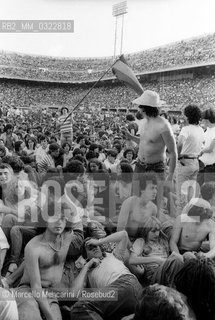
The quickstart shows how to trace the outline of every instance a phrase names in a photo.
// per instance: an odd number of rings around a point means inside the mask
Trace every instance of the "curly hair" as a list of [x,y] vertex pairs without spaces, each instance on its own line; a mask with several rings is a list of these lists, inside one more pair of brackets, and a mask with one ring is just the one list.
[[207,182],[202,185],[201,188],[201,195],[203,199],[207,201],[211,200],[215,193],[215,182],[210,181],[212,182]]
[[202,115],[202,119],[208,120],[210,123],[215,123],[215,110],[214,108],[210,108],[206,110],[205,110]]
[[195,105],[188,105],[184,110],[184,114],[187,118],[190,125],[191,124],[198,125],[202,117],[201,111],[199,107]]
[[139,108],[141,108],[146,115],[147,116],[152,118],[156,118],[159,114],[159,109],[156,107],[147,106],[143,105],[145,106],[140,105]]
[[140,320],[144,319],[151,320],[180,320],[184,319],[181,309],[186,308],[186,306],[178,292],[172,288],[169,288],[162,285],[154,284],[156,285],[151,285],[147,287],[143,290],[142,298],[135,311],[134,320]]
[[214,262],[210,259],[201,256],[197,256],[197,259],[193,259],[186,261],[182,269],[177,273],[175,277],[175,281],[176,289],[185,295],[186,295],[188,303],[193,310],[196,316],[197,320],[203,320],[205,319],[210,320],[214,320],[215,310],[215,275]]

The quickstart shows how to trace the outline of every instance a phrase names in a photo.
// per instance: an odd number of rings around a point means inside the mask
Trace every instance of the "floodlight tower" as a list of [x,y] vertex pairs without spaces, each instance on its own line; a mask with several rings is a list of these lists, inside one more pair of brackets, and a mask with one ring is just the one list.
[[123,35],[124,23],[124,16],[127,12],[127,1],[124,1],[117,4],[113,5],[112,10],[112,14],[114,18],[115,16],[115,32],[114,49],[114,58],[113,56],[114,60],[116,56],[116,51],[117,37],[117,33],[118,21],[120,17],[121,19],[121,41],[120,50],[120,54],[122,54]]

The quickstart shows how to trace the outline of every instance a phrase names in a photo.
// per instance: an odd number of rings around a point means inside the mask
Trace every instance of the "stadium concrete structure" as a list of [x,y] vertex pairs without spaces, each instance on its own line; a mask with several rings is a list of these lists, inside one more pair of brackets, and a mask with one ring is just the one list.
[[[72,108],[77,104],[90,88],[113,62],[113,57],[101,58],[56,58],[52,57],[28,55],[1,51],[0,56],[0,105],[26,108],[47,107],[55,109],[65,105]],[[189,103],[195,103],[204,108],[215,102],[215,33],[186,40],[132,54],[125,55],[125,59],[137,76],[144,89],[151,89],[160,93],[161,99],[166,102],[166,108],[171,111],[178,110]],[[80,106],[82,110],[93,112],[99,109],[105,112],[114,111],[133,111],[131,101],[136,97],[136,93],[119,82],[110,70]]]

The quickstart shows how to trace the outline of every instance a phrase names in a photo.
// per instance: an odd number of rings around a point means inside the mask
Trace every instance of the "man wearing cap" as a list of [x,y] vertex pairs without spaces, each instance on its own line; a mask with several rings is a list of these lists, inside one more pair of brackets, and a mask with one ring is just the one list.
[[135,168],[135,172],[138,173],[152,171],[159,173],[160,178],[163,180],[165,176],[165,171],[166,149],[168,149],[170,161],[169,164],[169,171],[168,175],[167,180],[172,180],[176,164],[177,155],[175,138],[169,122],[164,118],[159,116],[159,109],[161,106],[161,102],[159,96],[156,92],[150,90],[146,90],[139,98],[135,99],[132,103],[138,105],[139,108],[145,119],[144,124],[140,130],[140,137],[132,136],[125,128],[124,130],[126,137],[139,144],[139,147],[137,163]]
[[72,115],[69,115],[69,111],[67,107],[62,107],[61,110],[61,115],[59,118],[60,130],[61,136],[60,141],[61,139],[61,144],[65,142],[70,142],[68,143],[72,144],[73,136],[73,128],[72,119]]
[[199,198],[193,198],[185,207],[182,212],[182,214],[177,217],[174,224],[172,234],[170,241],[170,251],[182,254],[186,252],[199,252],[202,244],[206,239],[209,236],[209,248],[210,250],[206,253],[202,253],[208,258],[215,259],[215,221],[211,220],[212,214],[212,210],[211,206],[208,202],[203,199]]

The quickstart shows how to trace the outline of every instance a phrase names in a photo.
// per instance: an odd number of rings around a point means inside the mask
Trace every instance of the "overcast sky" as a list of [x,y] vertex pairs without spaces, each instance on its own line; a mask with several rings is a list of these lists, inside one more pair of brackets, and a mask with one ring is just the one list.
[[[0,50],[6,50],[27,53],[45,55],[72,57],[91,57],[112,56],[114,49],[115,19],[112,15],[112,5],[123,1],[121,0],[14,0],[1,0],[0,20],[12,19],[13,20],[30,19],[38,20],[63,19],[74,20],[74,33],[54,33],[50,34],[40,33],[0,33]],[[128,12],[125,16],[124,22],[123,53],[130,53],[188,38],[208,33],[215,32],[215,20],[214,16],[215,8],[215,0],[127,0]],[[121,19],[118,24],[117,54],[119,54],[120,41]]]

